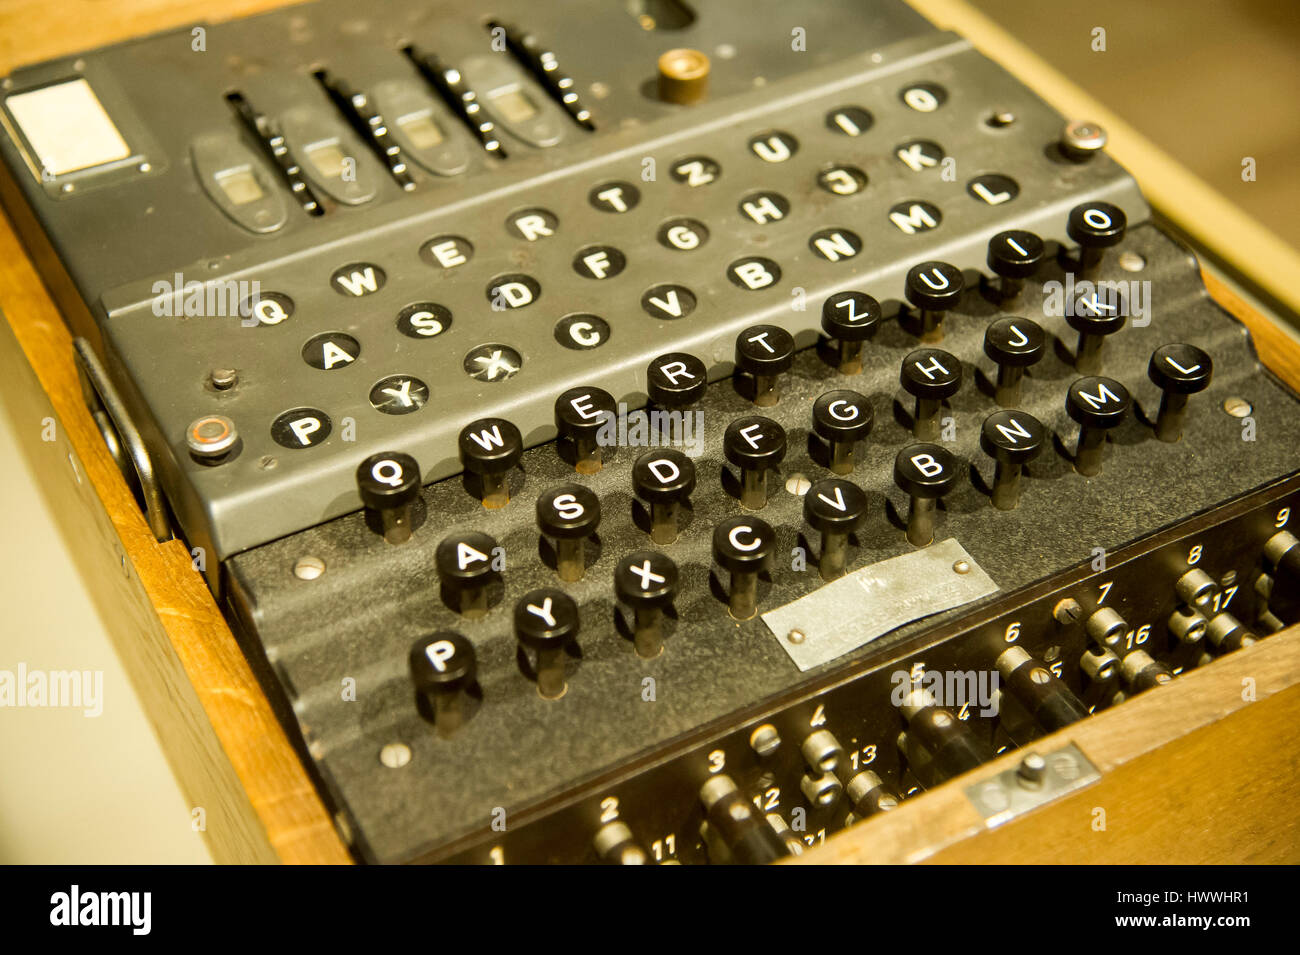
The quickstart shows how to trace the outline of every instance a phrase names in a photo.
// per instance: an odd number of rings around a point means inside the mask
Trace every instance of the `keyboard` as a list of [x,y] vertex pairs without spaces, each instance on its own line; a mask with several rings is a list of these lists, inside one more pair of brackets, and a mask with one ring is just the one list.
[[324,0],[256,17],[157,36],[18,71],[4,87],[6,202],[77,333],[89,404],[159,536],[181,536],[220,601],[356,858],[377,862],[761,862],[782,858],[972,767],[1294,623],[1300,548],[1289,530],[1300,490],[1296,395],[1260,365],[1245,329],[1206,293],[1194,255],[1161,227],[1095,124],[1067,120],[960,37],[937,30],[901,3],[574,3],[551,6],[502,0],[480,17],[450,3],[379,2],[357,21],[350,6]]

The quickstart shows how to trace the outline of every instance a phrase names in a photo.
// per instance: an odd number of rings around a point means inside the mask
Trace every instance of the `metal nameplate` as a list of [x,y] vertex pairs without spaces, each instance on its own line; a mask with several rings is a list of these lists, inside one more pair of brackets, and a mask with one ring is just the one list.
[[1044,756],[1029,750],[1017,768],[1006,770],[991,778],[967,787],[966,796],[984,819],[986,827],[994,828],[1017,816],[1100,780],[1100,772],[1072,742]]
[[952,538],[916,551],[863,567],[797,600],[762,615],[764,621],[801,671],[806,671],[841,656],[905,624],[992,594],[1000,589],[956,540]]

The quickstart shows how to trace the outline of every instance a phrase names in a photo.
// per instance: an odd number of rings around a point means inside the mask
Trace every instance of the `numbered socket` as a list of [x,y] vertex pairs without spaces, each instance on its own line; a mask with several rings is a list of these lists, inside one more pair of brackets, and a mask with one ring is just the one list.
[[1021,647],[1012,646],[997,657],[996,665],[1008,691],[1025,710],[1038,728],[1048,734],[1087,717],[1087,708],[1061,679],[1057,677],[1046,664],[1036,659]]
[[700,788],[700,800],[705,811],[708,828],[718,841],[709,848],[725,851],[726,858],[714,858],[715,862],[734,862],[742,864],[767,864],[790,855],[790,848],[764,817],[744,795],[730,777],[724,774],[714,774]]
[[912,769],[927,786],[955,777],[977,767],[993,757],[992,748],[974,733],[969,725],[948,709],[937,705],[928,693],[918,688],[913,688],[904,697],[900,709],[907,723],[907,729],[900,741]]
[[1133,649],[1120,660],[1120,673],[1128,692],[1134,695],[1173,681],[1173,674],[1167,666],[1155,660],[1145,650]]
[[593,845],[599,857],[609,865],[645,865],[650,863],[650,858],[644,849],[635,839],[629,827],[619,819],[604,824],[593,837]]

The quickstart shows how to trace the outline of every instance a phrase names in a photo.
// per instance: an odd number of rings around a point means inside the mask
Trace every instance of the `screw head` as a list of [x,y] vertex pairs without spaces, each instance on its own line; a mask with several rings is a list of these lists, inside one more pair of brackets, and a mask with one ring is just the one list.
[[1081,605],[1072,598],[1066,598],[1059,601],[1053,608],[1053,618],[1064,627],[1076,623],[1082,618],[1083,612]]
[[186,430],[186,441],[189,448],[195,455],[202,457],[217,457],[229,451],[238,439],[238,433],[233,421],[224,415],[207,415],[194,420]]
[[1023,758],[1017,769],[1017,776],[1023,783],[1033,785],[1041,785],[1046,772],[1047,766],[1045,759],[1039,753],[1031,752]]
[[1077,160],[1087,160],[1105,147],[1107,140],[1106,131],[1099,124],[1089,121],[1076,120],[1067,123],[1062,131],[1060,143],[1062,151],[1071,158]]
[[220,390],[226,390],[234,386],[238,380],[238,374],[236,370],[232,368],[215,368],[210,371],[209,380],[214,388]]
[[1223,403],[1223,408],[1226,413],[1237,418],[1244,418],[1251,414],[1253,409],[1251,404],[1244,399],[1237,397],[1229,397]]

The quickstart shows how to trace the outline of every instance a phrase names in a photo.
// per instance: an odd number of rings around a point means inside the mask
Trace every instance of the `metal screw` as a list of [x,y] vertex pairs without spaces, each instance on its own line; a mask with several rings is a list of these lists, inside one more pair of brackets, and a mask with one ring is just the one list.
[[1145,258],[1136,252],[1126,250],[1121,253],[1118,259],[1118,262],[1121,268],[1130,272],[1137,272],[1141,271],[1145,268],[1146,262]]
[[997,110],[990,115],[986,121],[989,126],[999,128],[1003,128],[1012,125],[1016,120],[1015,114],[1008,110]]
[[217,457],[229,451],[238,439],[238,432],[232,420],[224,415],[207,415],[194,420],[186,430],[186,441],[191,452],[200,457]]
[[1079,161],[1087,160],[1104,148],[1107,142],[1107,135],[1103,127],[1094,122],[1076,120],[1067,123],[1062,132],[1060,141],[1061,151],[1070,158]]
[[1243,418],[1251,414],[1253,409],[1251,404],[1244,399],[1237,397],[1229,397],[1223,403],[1223,408],[1225,412],[1234,417]]
[[1073,781],[1080,776],[1080,766],[1069,754],[1061,753],[1052,758],[1052,767],[1057,776],[1066,781]]
[[1017,769],[1017,777],[1022,785],[1033,787],[1041,786],[1046,772],[1047,765],[1044,759],[1040,754],[1031,752],[1023,758]]
[[209,379],[213,387],[219,390],[226,390],[234,386],[238,380],[238,374],[236,370],[231,368],[215,368],[210,371]]
[[1081,605],[1072,598],[1064,598],[1053,607],[1053,616],[1056,621],[1063,626],[1075,624],[1082,618],[1083,612]]
[[991,782],[980,790],[980,799],[990,811],[997,812],[1003,811],[1009,807],[1010,801],[1003,789],[996,782]]
[[785,488],[790,494],[801,497],[807,494],[811,486],[811,482],[802,472],[795,472],[789,475],[785,483]]
[[952,566],[952,568],[955,573],[963,575],[969,573],[971,569],[969,562],[964,559],[956,561]]
[[293,571],[296,577],[302,580],[313,580],[319,578],[325,571],[325,565],[322,559],[312,556],[307,556],[299,559],[294,566]]
[[799,644],[803,642],[806,636],[801,630],[793,629],[787,635],[787,640],[793,644]]
[[770,724],[762,724],[752,732],[749,741],[751,748],[760,756],[766,757],[775,752],[781,746],[781,738],[776,728]]
[[412,754],[409,746],[400,742],[394,742],[385,745],[380,751],[380,760],[383,765],[391,769],[402,768],[410,762]]

